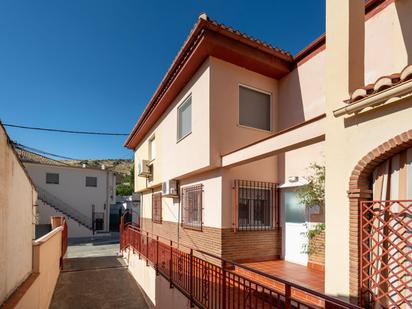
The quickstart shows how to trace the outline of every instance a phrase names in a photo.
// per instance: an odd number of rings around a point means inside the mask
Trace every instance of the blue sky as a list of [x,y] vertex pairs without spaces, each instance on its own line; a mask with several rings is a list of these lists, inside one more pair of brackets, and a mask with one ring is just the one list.
[[[173,60],[201,11],[206,12],[209,17],[295,54],[324,32],[325,0],[285,1],[153,1],[117,0],[1,0],[0,5],[0,119],[5,123],[76,130],[123,132],[128,134]],[[11,138],[22,144],[58,154],[76,158],[132,158],[132,152],[122,147],[125,137],[106,137],[56,134],[7,128]]]

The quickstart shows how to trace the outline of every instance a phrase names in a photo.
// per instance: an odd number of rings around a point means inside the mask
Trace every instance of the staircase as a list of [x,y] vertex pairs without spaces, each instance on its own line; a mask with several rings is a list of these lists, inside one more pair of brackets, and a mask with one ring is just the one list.
[[83,214],[76,209],[66,203],[43,188],[37,187],[38,195],[38,199],[45,203],[56,210],[64,214],[69,218],[77,222],[85,227],[90,230],[93,228],[92,223],[92,219]]

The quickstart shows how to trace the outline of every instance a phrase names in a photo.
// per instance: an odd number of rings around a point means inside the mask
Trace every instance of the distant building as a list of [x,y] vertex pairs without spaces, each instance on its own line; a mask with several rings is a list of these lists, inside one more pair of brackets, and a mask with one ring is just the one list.
[[110,206],[116,203],[116,175],[113,171],[105,169],[103,165],[101,169],[94,168],[90,168],[85,165],[81,166],[73,166],[21,149],[17,149],[22,160],[38,191],[38,222],[40,225],[49,224],[49,216],[62,215],[68,217],[69,234],[69,238],[78,237],[88,237],[94,234],[107,233],[110,231]]

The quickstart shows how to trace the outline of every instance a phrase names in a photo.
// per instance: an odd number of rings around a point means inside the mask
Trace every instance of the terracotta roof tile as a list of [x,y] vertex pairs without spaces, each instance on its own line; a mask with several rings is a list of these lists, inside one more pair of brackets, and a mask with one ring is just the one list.
[[226,30],[235,34],[241,36],[246,39],[251,41],[268,48],[272,49],[277,52],[284,54],[284,55],[292,57],[291,53],[287,51],[280,48],[274,46],[269,43],[263,41],[255,38],[229,26],[223,24],[211,19],[204,14],[205,16],[205,20],[206,20],[210,23],[224,30]]
[[350,99],[345,102],[350,104],[360,100],[368,96],[372,95],[406,81],[412,79],[412,64],[408,64],[400,73],[394,73],[390,75],[380,77],[373,83],[357,89],[352,92]]
[[31,152],[18,147],[15,147],[16,152],[22,162],[33,163],[38,163],[47,165],[60,166],[70,166],[70,164],[65,163],[43,156],[42,155]]

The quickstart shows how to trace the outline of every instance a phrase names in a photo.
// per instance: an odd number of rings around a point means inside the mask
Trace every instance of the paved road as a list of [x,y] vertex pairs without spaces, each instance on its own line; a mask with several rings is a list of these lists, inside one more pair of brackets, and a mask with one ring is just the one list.
[[114,244],[94,243],[90,242],[69,246],[67,257],[64,262],[64,267],[59,277],[50,307],[52,309],[64,309],[81,308],[79,309],[98,308],[106,309],[113,308],[123,308],[127,309],[132,308],[148,308],[142,294],[133,277],[130,275],[122,258],[117,255],[119,244]]

